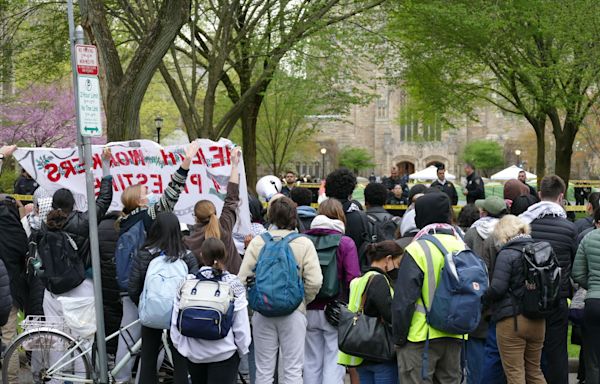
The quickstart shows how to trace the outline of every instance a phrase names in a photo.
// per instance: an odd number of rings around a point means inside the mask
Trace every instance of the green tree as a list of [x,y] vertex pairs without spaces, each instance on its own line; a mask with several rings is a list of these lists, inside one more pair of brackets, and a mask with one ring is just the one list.
[[370,168],[374,167],[373,159],[369,152],[363,148],[353,147],[346,147],[341,150],[339,156],[339,165],[347,168],[351,170],[357,175],[361,170]]
[[537,175],[542,178],[545,172],[545,146],[544,135],[547,121],[557,144],[555,150],[555,172],[565,180],[569,180],[573,142],[581,124],[600,95],[600,45],[596,43],[600,38],[600,3],[594,0],[559,1],[535,0],[527,1],[459,0],[451,2],[440,0],[424,0],[419,2],[409,1],[398,3],[393,16],[389,36],[396,40],[401,56],[404,60],[401,73],[407,87],[425,112],[443,112],[450,122],[458,116],[464,119],[464,114],[473,115],[474,108],[483,102],[494,105],[506,112],[524,117],[535,131],[537,143]]
[[487,177],[491,171],[504,165],[503,149],[497,142],[489,140],[478,140],[469,143],[465,146],[462,157],[465,162],[475,165]]

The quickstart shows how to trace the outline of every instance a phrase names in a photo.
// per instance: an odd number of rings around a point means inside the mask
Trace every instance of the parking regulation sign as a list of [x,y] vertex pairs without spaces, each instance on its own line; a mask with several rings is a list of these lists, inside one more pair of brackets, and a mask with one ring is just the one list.
[[98,63],[97,50],[96,46],[92,45],[77,44],[75,46],[76,66],[78,75],[89,75],[98,76]]
[[100,89],[98,77],[93,76],[78,76],[78,90],[79,112],[79,127],[82,136],[102,136],[102,131]]

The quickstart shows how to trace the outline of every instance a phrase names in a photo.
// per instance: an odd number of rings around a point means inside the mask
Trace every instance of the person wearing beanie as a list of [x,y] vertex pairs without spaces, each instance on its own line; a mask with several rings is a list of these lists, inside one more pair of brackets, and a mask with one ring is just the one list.
[[528,186],[516,179],[511,179],[506,182],[504,186],[503,194],[505,199],[510,201],[514,201],[517,197],[529,194],[529,190]]
[[[398,347],[397,354],[401,382],[438,382],[459,383],[461,379],[460,358],[463,335],[450,334],[434,328],[427,323],[424,308],[429,308],[431,304],[426,289],[431,282],[437,282],[444,264],[444,256],[438,248],[428,241],[413,241],[406,249],[398,271],[398,277],[394,288],[395,293],[392,303],[392,321],[394,340]],[[415,222],[420,231],[415,237],[416,240],[426,234],[431,235],[440,241],[449,252],[464,250],[466,246],[455,228],[451,225],[452,219],[450,199],[445,193],[437,192],[423,194],[415,203]],[[422,375],[424,342],[429,338],[429,368],[425,379]],[[427,262],[429,252],[432,263]]]

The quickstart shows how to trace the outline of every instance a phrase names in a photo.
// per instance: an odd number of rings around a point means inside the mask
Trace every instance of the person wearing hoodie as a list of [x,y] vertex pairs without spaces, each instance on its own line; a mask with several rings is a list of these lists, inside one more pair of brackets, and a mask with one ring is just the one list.
[[317,298],[307,305],[307,329],[305,346],[304,371],[304,384],[316,384],[325,383],[340,384],[344,382],[345,370],[343,366],[337,364],[338,348],[338,330],[326,320],[325,307],[336,299],[347,303],[350,283],[353,279],[360,276],[357,249],[351,238],[344,236],[345,230],[345,217],[341,203],[334,199],[327,199],[319,207],[319,215],[314,218],[310,230],[305,233],[313,242],[317,242],[320,238],[328,237],[335,241],[339,241],[336,252],[337,277],[340,288],[338,297],[327,299]]
[[579,220],[575,221],[575,225],[577,229],[578,233],[578,245],[581,239],[588,233],[596,228],[594,221],[594,213],[600,205],[599,198],[600,200],[600,192],[591,192],[588,197],[588,203],[586,207],[586,212],[588,216]]
[[420,184],[416,184],[410,189],[409,194],[408,200],[410,205],[404,214],[401,222],[400,229],[401,237],[412,237],[419,231],[415,223],[415,218],[416,212],[414,208],[415,206],[415,202],[427,189],[426,185]]
[[[413,241],[406,249],[398,270],[398,277],[395,284],[392,305],[392,324],[397,353],[399,375],[401,383],[433,382],[460,383],[461,378],[460,359],[463,335],[450,334],[431,327],[427,322],[425,309],[430,307],[432,298],[428,287],[432,284],[438,284],[445,257],[439,249],[431,243]],[[415,236],[415,240],[426,234],[434,235],[449,252],[464,250],[466,246],[452,223],[452,217],[450,199],[446,194],[439,192],[424,194],[415,202],[416,222],[421,231]],[[429,361],[425,379],[422,375],[425,340],[429,340]],[[426,261],[429,257],[433,264]]]
[[300,230],[304,232],[308,231],[311,227],[311,223],[313,219],[317,216],[317,212],[315,208],[311,207],[312,199],[312,192],[307,188],[297,187],[292,189],[290,193],[290,197],[297,205],[297,210],[299,221],[298,225]]
[[249,352],[249,347],[251,340],[251,334],[247,308],[248,304],[245,288],[237,276],[229,273],[225,270],[227,255],[226,245],[218,238],[207,238],[202,245],[198,264],[203,265],[196,275],[188,275],[187,279],[195,279],[199,277],[228,283],[233,291],[234,299],[233,319],[231,328],[225,337],[217,340],[208,340],[183,336],[179,331],[178,326],[179,304],[181,297],[178,291],[173,309],[170,333],[171,339],[179,354],[186,358],[188,362],[188,368],[192,384],[214,383],[233,384],[237,383],[237,376],[240,359]]
[[[304,354],[307,319],[306,318],[306,304],[313,301],[321,287],[322,281],[322,274],[317,253],[313,244],[308,238],[301,236],[290,241],[289,246],[295,258],[299,273],[304,282],[304,299],[293,312],[285,316],[269,317],[263,315],[256,310],[252,317],[252,330],[255,347],[256,377],[256,384],[265,384],[272,383],[275,372],[276,360],[274,356],[280,351],[280,360],[283,367],[283,377],[281,381],[287,384],[302,384],[302,373],[304,365]],[[286,197],[280,197],[270,203],[268,218],[271,225],[268,232],[271,236],[284,238],[291,233],[295,232],[297,219],[296,204],[290,199]],[[265,245],[265,239],[261,236],[256,236],[248,246],[238,276],[241,282],[246,286],[256,280],[256,268],[261,251]]]
[[527,211],[519,216],[522,220],[531,225],[531,236],[536,241],[546,241],[550,243],[555,253],[561,269],[561,287],[559,304],[554,312],[546,318],[546,331],[543,350],[542,367],[548,384],[568,383],[568,355],[567,346],[568,312],[567,298],[571,295],[571,266],[577,250],[576,244],[577,230],[574,223],[568,220],[565,210],[561,204],[566,190],[565,182],[557,175],[548,175],[543,178],[540,184],[539,196],[542,201],[529,207]]
[[[485,249],[485,240],[489,238],[501,217],[507,214],[507,207],[504,199],[496,196],[490,196],[483,200],[476,200],[474,205],[480,210],[480,219],[473,223],[471,227],[466,232],[464,240],[467,246],[477,255],[483,259],[482,255]],[[484,315],[478,327],[474,332],[470,333],[466,345],[467,371],[467,384],[477,384],[481,383],[481,374],[484,358],[484,349],[489,325]]]

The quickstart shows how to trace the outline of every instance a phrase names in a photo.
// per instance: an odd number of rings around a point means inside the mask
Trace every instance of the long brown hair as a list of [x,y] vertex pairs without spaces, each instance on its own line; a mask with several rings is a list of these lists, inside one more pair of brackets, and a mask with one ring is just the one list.
[[326,216],[331,219],[336,219],[342,221],[343,224],[346,225],[346,218],[344,213],[342,204],[336,199],[331,198],[324,201],[319,205],[318,212],[320,214]]
[[142,188],[142,184],[136,184],[127,187],[123,192],[121,196],[121,201],[123,205],[123,213],[128,214],[135,210],[135,209],[139,207],[141,196]]
[[198,223],[205,227],[205,239],[211,238],[215,238],[220,239],[221,236],[219,219],[216,214],[216,209],[214,205],[211,201],[207,200],[202,200],[197,202],[194,208],[194,214]]

